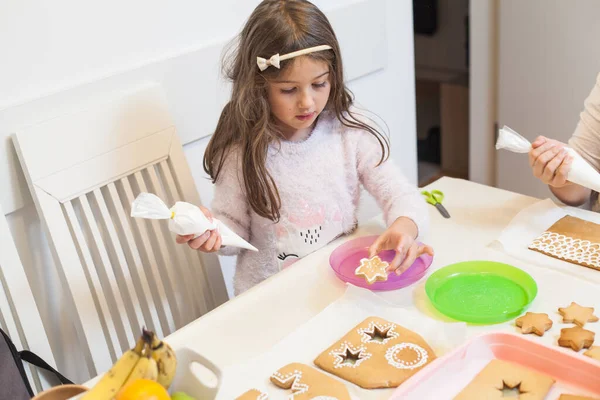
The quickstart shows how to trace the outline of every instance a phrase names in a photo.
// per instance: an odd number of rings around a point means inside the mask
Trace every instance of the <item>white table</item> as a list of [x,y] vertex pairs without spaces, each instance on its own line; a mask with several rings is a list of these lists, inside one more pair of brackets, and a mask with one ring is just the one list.
[[[262,353],[320,312],[344,293],[346,286],[333,274],[328,261],[330,253],[343,242],[357,236],[381,233],[384,228],[381,218],[376,218],[358,229],[352,236],[342,238],[316,252],[169,336],[167,340],[174,347],[189,346],[221,367],[245,361]],[[436,255],[427,275],[448,264],[463,261],[481,259],[505,262],[523,269],[530,273],[538,283],[539,293],[530,310],[548,313],[558,326],[561,320],[555,310],[567,301],[581,301],[582,305],[598,307],[599,286],[540,266],[530,265],[489,247],[519,211],[540,200],[467,181],[443,177],[426,188],[442,190],[445,194],[444,204],[452,218],[444,220],[435,207],[430,207],[431,229],[423,241],[433,246]],[[431,307],[422,289],[426,278],[413,286],[392,292],[380,292],[381,296],[392,302],[417,309],[432,318],[451,321]],[[497,325],[468,327],[469,336],[488,331],[516,331],[513,321]],[[561,330],[557,327],[542,338],[531,339],[541,340],[554,346]],[[585,326],[600,333],[599,328]]]

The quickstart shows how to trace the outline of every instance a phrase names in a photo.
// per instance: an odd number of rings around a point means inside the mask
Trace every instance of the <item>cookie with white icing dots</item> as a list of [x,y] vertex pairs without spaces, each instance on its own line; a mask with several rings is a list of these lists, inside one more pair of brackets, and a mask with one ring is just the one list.
[[383,261],[379,256],[375,256],[371,259],[364,258],[360,260],[360,265],[356,268],[355,273],[356,276],[363,276],[368,284],[372,284],[378,281],[386,281],[388,278],[388,271],[389,263]]
[[436,358],[434,351],[420,335],[396,324],[377,317],[370,317],[360,323],[338,341],[320,354],[314,361],[319,368],[366,389],[383,388],[392,388],[398,386]]
[[544,254],[548,256],[593,269],[600,270],[600,225],[571,216],[565,216],[556,222],[538,237],[532,241],[528,247],[531,250]]
[[282,389],[291,390],[290,399],[299,400],[319,399],[338,400],[352,400],[345,385],[341,382],[307,365],[299,363],[293,363],[284,367],[273,373],[270,379],[272,383]]

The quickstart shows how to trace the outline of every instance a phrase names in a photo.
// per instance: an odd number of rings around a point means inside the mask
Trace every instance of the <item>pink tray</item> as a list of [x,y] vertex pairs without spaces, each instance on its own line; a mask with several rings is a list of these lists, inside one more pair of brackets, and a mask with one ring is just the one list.
[[475,337],[464,345],[452,352],[435,360],[397,388],[391,398],[396,400],[431,399],[441,400],[454,398],[490,360],[494,358],[516,363],[554,378],[556,382],[546,400],[558,399],[561,393],[600,397],[600,362],[576,353],[570,354],[558,348],[553,348],[537,343],[532,339],[526,338],[519,334],[503,333],[491,333]]

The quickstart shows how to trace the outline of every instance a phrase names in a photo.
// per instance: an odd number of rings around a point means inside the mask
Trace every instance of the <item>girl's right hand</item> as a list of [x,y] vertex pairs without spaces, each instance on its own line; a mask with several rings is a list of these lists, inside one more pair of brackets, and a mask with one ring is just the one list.
[[[201,235],[194,239],[194,235],[177,235],[176,240],[177,244],[182,244],[187,243],[190,248],[204,252],[209,253],[217,252],[221,247],[221,235],[215,230],[211,231],[207,231]],[[212,223],[212,214],[206,207],[198,206],[201,210]]]
[[568,154],[565,143],[539,136],[532,144],[532,148],[529,153],[529,162],[535,177],[539,179],[546,184],[556,188],[561,188],[571,183],[566,180],[570,169],[573,158]]

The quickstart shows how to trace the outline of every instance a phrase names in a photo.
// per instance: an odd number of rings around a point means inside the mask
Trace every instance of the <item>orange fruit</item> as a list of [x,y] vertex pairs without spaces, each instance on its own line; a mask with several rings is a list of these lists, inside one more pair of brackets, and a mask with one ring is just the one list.
[[121,390],[116,397],[116,400],[170,400],[170,396],[167,391],[162,385],[155,381],[147,379],[139,379],[132,382],[122,389]]

